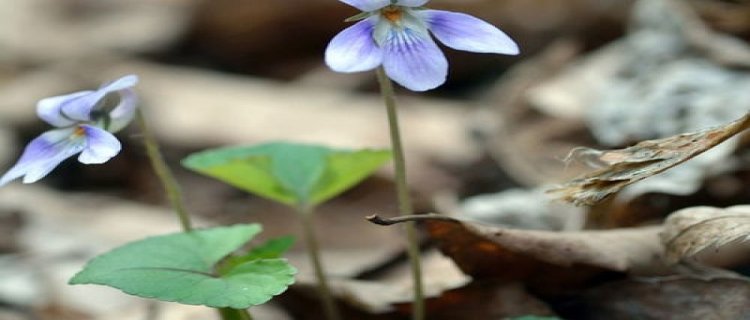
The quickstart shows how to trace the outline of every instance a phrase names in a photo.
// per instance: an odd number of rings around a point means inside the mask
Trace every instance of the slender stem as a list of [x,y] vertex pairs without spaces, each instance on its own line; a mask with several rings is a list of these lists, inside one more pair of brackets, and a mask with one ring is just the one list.
[[[390,80],[386,75],[384,70],[381,66],[376,72],[382,96],[386,106],[390,131],[391,142],[394,159],[396,186],[399,205],[399,210],[401,215],[411,215],[413,210],[407,183],[405,159],[401,138],[398,119],[394,89]],[[414,291],[412,315],[412,320],[423,320],[425,317],[425,312],[423,286],[418,235],[414,222],[409,222],[405,224],[408,243],[408,255],[410,259]]]
[[328,280],[321,261],[319,245],[312,221],[313,209],[307,205],[303,205],[298,208],[299,213],[302,217],[302,223],[305,240],[310,257],[318,282],[318,288],[326,319],[331,320],[340,320],[342,319],[330,289]]
[[222,320],[253,320],[253,318],[250,314],[246,309],[219,308],[218,311],[220,315]]
[[141,129],[144,140],[146,151],[149,159],[155,172],[162,184],[174,210],[178,217],[182,227],[183,231],[188,232],[192,231],[192,227],[190,219],[184,205],[181,189],[164,159],[162,155],[157,141],[153,133],[150,129],[142,112],[139,108],[136,115],[136,120]]
[[[192,226],[190,218],[184,205],[182,191],[173,174],[166,163],[160,150],[159,144],[149,126],[142,111],[139,109],[136,114],[136,120],[141,129],[144,140],[147,155],[155,172],[162,184],[184,232],[188,232],[192,231]],[[218,311],[223,320],[252,320],[250,313],[245,309],[219,308]]]

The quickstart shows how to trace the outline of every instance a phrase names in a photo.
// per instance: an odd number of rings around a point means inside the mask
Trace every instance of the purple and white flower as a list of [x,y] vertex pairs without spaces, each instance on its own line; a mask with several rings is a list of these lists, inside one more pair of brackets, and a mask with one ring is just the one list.
[[[0,178],[0,187],[22,176],[24,183],[32,183],[46,176],[64,160],[79,153],[78,161],[85,164],[102,164],[119,153],[121,149],[121,143],[112,133],[119,131],[129,124],[135,115],[137,98],[132,88],[139,81],[136,75],[128,75],[106,84],[93,91],[83,91],[42,99],[37,103],[37,114],[44,121],[57,128],[43,133],[28,144],[18,162]],[[116,102],[110,100],[117,98]]]
[[488,23],[467,14],[421,8],[430,0],[339,0],[363,11],[362,15],[354,16],[362,19],[333,38],[326,49],[325,60],[328,66],[334,71],[347,73],[371,70],[382,65],[387,75],[396,82],[412,91],[423,91],[435,88],[444,83],[448,73],[448,64],[445,56],[431,37],[430,33],[445,45],[454,49],[473,52],[514,55],[520,53],[517,44],[505,33]]

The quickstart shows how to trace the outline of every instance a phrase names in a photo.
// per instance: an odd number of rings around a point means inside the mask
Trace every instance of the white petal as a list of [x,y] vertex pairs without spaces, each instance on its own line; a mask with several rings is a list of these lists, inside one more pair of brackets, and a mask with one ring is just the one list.
[[371,70],[380,65],[383,58],[383,51],[378,47],[373,38],[373,32],[377,17],[371,17],[357,23],[341,32],[332,39],[325,52],[325,60],[327,65],[334,71],[347,73]]
[[138,76],[134,75],[127,75],[110,82],[102,85],[99,90],[102,91],[109,92],[121,90],[130,88],[136,85],[139,80]]
[[467,14],[437,10],[424,10],[415,13],[422,16],[429,26],[430,30],[436,38],[449,47],[459,50],[482,53],[492,53],[514,55],[519,53],[518,45],[507,35],[496,27],[486,22]]
[[81,121],[90,121],[96,119],[91,119],[91,113],[94,107],[109,93],[128,89],[134,86],[138,81],[138,77],[134,75],[128,75],[103,85],[96,91],[90,94],[82,96],[77,99],[65,104],[62,108],[63,113],[73,119]]
[[67,104],[81,97],[92,93],[94,91],[83,91],[47,98],[40,100],[37,104],[37,115],[43,120],[51,125],[58,127],[62,127],[69,126],[75,123],[75,120],[68,118],[63,114],[62,109],[63,105]]
[[129,89],[124,89],[120,91],[120,102],[109,114],[111,122],[108,127],[107,130],[111,132],[118,132],[127,126],[132,120],[134,118],[137,107],[137,96],[133,90]]
[[99,90],[81,96],[73,100],[67,102],[61,106],[62,113],[69,118],[78,121],[82,121],[84,122],[93,120],[91,117],[92,110],[96,107],[98,102],[106,95],[106,92]]
[[385,41],[383,65],[387,75],[397,83],[413,91],[424,91],[436,88],[445,82],[447,76],[448,66],[447,60],[436,44],[428,35],[409,29],[399,30],[393,29]]
[[85,130],[86,145],[78,159],[81,163],[88,164],[100,164],[106,162],[120,152],[121,148],[121,144],[114,135],[100,128],[83,124],[82,128]]
[[30,142],[27,146],[18,162],[5,174],[0,179],[0,186],[4,185],[11,181],[23,176],[23,183],[31,183],[37,181],[45,176],[66,159],[79,152],[84,148],[85,142],[82,137],[74,134],[74,128],[68,128],[49,131],[44,133]]

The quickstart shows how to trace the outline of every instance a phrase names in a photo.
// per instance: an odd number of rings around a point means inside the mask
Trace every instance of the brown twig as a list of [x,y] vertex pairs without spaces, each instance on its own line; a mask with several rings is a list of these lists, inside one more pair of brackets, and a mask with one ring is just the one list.
[[372,223],[383,226],[388,226],[401,223],[407,222],[426,221],[430,220],[435,221],[435,220],[442,221],[454,222],[458,222],[458,220],[444,215],[436,214],[429,214],[411,215],[401,216],[393,218],[385,218],[381,217],[377,214],[374,214],[366,217],[365,219]]

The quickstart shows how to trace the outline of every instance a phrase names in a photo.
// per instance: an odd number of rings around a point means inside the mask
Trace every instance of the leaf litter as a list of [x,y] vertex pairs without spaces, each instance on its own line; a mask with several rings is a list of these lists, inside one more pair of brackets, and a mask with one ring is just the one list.
[[627,186],[665,171],[687,161],[720,144],[730,138],[750,128],[750,113],[741,118],[726,125],[690,133],[681,134],[661,139],[643,141],[633,146],[623,149],[601,150],[582,148],[574,149],[570,154],[567,161],[577,159],[603,166],[602,168],[572,180],[548,191],[557,195],[564,200],[579,205],[593,205],[618,192]]
[[702,207],[687,208],[671,214],[664,223],[664,230],[661,237],[666,249],[666,260],[673,263],[692,258],[708,249],[714,249],[717,253],[729,245],[736,242],[746,242],[750,234],[750,206],[745,205],[726,208]]

